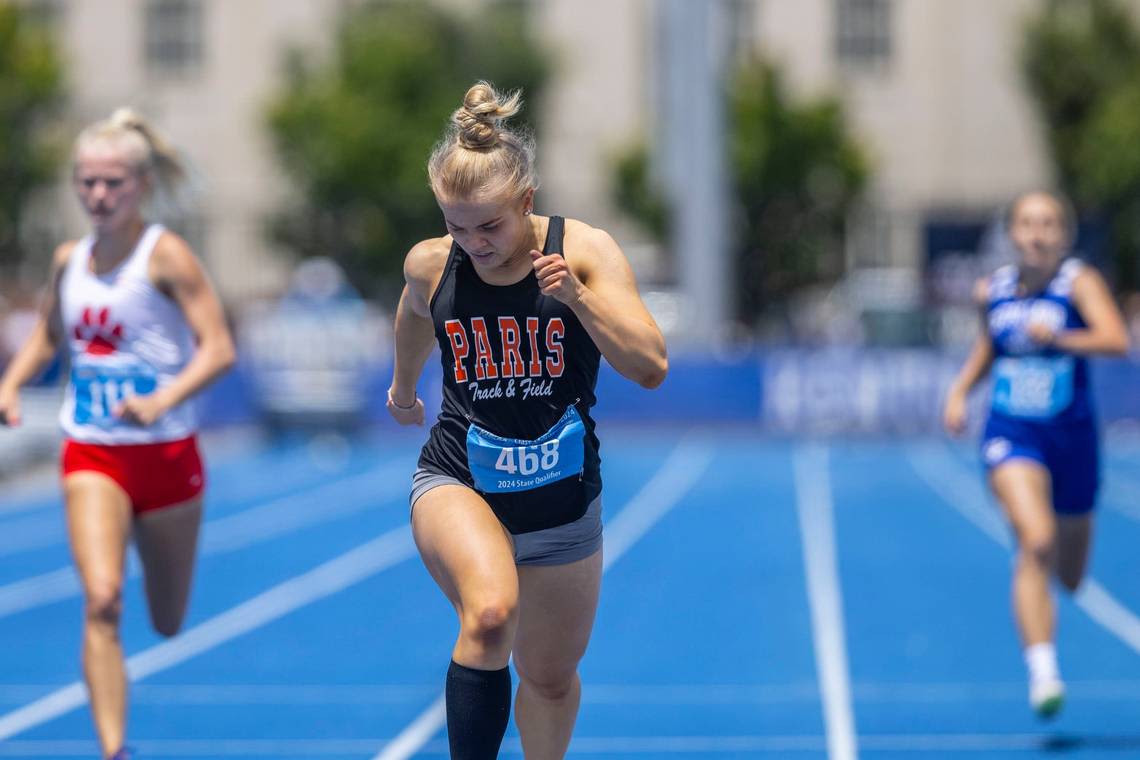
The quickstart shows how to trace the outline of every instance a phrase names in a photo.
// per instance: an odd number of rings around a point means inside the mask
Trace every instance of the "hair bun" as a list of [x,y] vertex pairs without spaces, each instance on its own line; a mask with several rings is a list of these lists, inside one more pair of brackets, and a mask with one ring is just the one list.
[[501,96],[487,81],[480,81],[466,91],[460,107],[452,113],[450,123],[443,137],[434,147],[427,166],[430,185],[437,199],[468,199],[505,198],[518,199],[539,186],[534,167],[534,139],[529,131],[510,128],[502,122],[518,112],[521,106],[521,93],[517,90]]
[[462,147],[476,150],[492,148],[498,143],[501,123],[518,112],[521,106],[521,98],[518,90],[501,97],[487,81],[481,81],[470,87],[464,97],[463,106],[453,113],[452,119],[458,128],[457,140]]
[[119,107],[111,115],[109,119],[109,123],[114,126],[129,129],[144,130],[147,126],[144,118],[137,112],[133,109],[128,107]]

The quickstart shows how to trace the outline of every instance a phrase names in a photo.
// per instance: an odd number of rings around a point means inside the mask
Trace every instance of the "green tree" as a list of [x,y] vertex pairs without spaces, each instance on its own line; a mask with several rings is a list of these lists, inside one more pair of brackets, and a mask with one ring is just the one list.
[[753,59],[741,65],[732,81],[729,96],[729,161],[739,218],[735,228],[740,231],[735,256],[741,318],[751,323],[770,304],[784,302],[790,294],[805,286],[836,279],[843,273],[843,233],[848,214],[869,177],[869,160],[849,133],[840,103],[831,97],[805,103],[793,103],[776,68],[763,60]]
[[1022,52],[1022,71],[1045,127],[1050,153],[1061,189],[1073,198],[1082,215],[1105,219],[1111,232],[1112,273],[1118,285],[1132,290],[1140,286],[1140,170],[1136,146],[1140,144],[1140,31],[1126,7],[1117,0],[1050,0],[1040,13],[1026,21]]
[[[529,34],[524,4],[513,2],[489,3],[469,17],[460,17],[426,2],[369,2],[347,10],[339,24],[332,58],[317,64],[295,49],[288,57],[285,86],[270,105],[268,119],[273,142],[283,166],[299,189],[299,203],[275,217],[270,229],[274,239],[300,256],[330,255],[342,264],[356,284],[368,292],[390,295],[400,281],[403,256],[416,240],[442,234],[442,220],[427,182],[426,160],[468,86],[484,78],[502,90],[521,88],[529,105],[539,101],[549,72],[548,60]],[[517,126],[533,128],[533,108],[526,109]]]
[[614,155],[611,194],[616,205],[620,210],[639,223],[655,242],[664,243],[667,239],[669,224],[668,204],[663,193],[654,180],[648,146],[643,142],[637,142]]
[[[782,307],[797,289],[842,275],[842,238],[845,219],[869,175],[869,160],[849,135],[839,102],[830,98],[807,103],[793,103],[784,86],[777,68],[756,57],[743,62],[730,79],[727,95],[727,163],[734,207],[732,269],[738,320],[751,325],[768,309]],[[660,240],[669,226],[668,208],[659,189],[653,184],[646,148],[636,145],[614,163],[614,202]]]
[[59,142],[53,138],[52,121],[63,101],[63,80],[61,64],[49,35],[38,25],[26,17],[25,12],[13,3],[0,1],[0,178],[0,269],[10,271],[24,260],[24,238],[27,233],[25,214],[28,202],[37,190],[54,180],[63,153]]

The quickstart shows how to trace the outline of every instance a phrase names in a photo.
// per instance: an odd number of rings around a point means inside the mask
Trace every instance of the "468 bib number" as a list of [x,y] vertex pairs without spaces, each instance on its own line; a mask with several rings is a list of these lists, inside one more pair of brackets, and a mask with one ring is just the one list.
[[528,490],[581,473],[584,465],[584,423],[572,404],[557,423],[540,438],[532,440],[509,439],[495,435],[472,424],[468,430],[467,441],[468,464],[477,488],[485,492],[508,492]]
[[496,470],[513,475],[517,473],[526,476],[530,476],[541,470],[552,470],[559,462],[559,441],[555,439],[542,443],[538,447],[528,446],[507,447],[502,449],[495,465]]

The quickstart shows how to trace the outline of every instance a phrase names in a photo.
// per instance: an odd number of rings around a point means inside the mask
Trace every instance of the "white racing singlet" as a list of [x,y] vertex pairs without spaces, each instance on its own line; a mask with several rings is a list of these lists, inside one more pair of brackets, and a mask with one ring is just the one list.
[[169,384],[188,362],[195,349],[194,337],[179,307],[152,284],[147,270],[155,245],[165,230],[161,225],[150,225],[142,234],[134,250],[112,271],[97,276],[89,268],[94,237],[84,237],[72,251],[60,284],[60,306],[64,335],[69,349],[70,375],[60,416],[61,425],[67,438],[88,443],[114,445],[161,443],[185,438],[196,433],[197,421],[192,402],[186,402],[168,411],[147,428],[120,420],[112,414],[117,404],[130,395],[148,395]]

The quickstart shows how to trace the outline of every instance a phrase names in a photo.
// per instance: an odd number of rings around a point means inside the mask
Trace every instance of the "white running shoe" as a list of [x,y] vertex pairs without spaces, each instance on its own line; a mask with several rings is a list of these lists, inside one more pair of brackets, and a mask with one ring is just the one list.
[[1065,693],[1064,684],[1059,678],[1043,678],[1030,681],[1029,696],[1030,706],[1039,717],[1046,720],[1051,719],[1057,715],[1063,706]]

